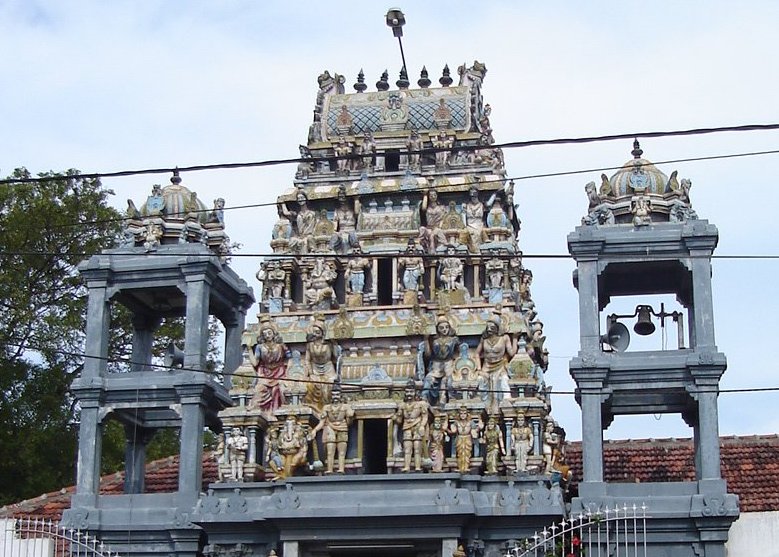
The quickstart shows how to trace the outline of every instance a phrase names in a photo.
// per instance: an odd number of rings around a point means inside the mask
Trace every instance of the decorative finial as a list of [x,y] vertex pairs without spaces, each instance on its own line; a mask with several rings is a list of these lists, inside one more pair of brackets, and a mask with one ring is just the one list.
[[359,72],[357,78],[357,82],[353,86],[355,90],[359,93],[363,93],[367,89],[367,85],[365,83],[365,78],[364,73],[362,67]]
[[635,159],[640,159],[643,153],[643,150],[641,150],[639,142],[637,138],[634,141],[633,145],[633,149],[631,152]]
[[420,78],[417,83],[421,89],[427,88],[431,85],[431,81],[428,76],[428,72],[424,65],[420,73]]
[[386,91],[389,89],[388,76],[388,72],[386,69],[381,75],[380,80],[376,83],[376,87],[378,91]]
[[442,73],[443,73],[442,77],[439,79],[439,83],[444,87],[448,87],[454,82],[450,75],[450,70],[447,63],[444,68]]
[[170,182],[175,185],[176,185],[180,184],[182,180],[179,174],[179,172],[178,167],[176,167],[173,172],[173,176],[170,178]]
[[396,82],[396,86],[400,89],[408,89],[410,82],[409,83],[407,72],[404,66],[400,71],[399,78]]

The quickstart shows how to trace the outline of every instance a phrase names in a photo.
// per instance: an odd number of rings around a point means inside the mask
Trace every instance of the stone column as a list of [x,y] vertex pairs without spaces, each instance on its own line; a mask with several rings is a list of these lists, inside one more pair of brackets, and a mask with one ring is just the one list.
[[715,346],[711,281],[711,271],[710,252],[694,250],[690,252],[693,283],[693,298],[692,317],[690,327],[691,347],[695,348]]
[[263,456],[258,463],[257,456],[257,451],[258,447],[257,440],[257,435],[258,427],[251,425],[247,427],[247,435],[249,443],[248,449],[247,460],[248,464],[257,464],[268,465],[264,460]]
[[208,325],[210,289],[210,281],[205,271],[206,263],[201,265],[181,266],[186,280],[186,307],[184,359],[184,367],[190,369],[205,369],[207,346],[209,336]]
[[205,424],[205,414],[201,396],[201,386],[195,385],[180,389],[181,405],[180,456],[178,490],[180,495],[197,497],[201,490],[202,484],[202,470],[203,432]]
[[124,492],[128,494],[139,494],[144,492],[145,486],[144,478],[145,474],[145,466],[146,446],[154,434],[154,430],[141,427],[134,424],[125,424],[124,428],[126,440],[125,455],[125,475]]
[[300,557],[299,541],[283,541],[282,557]]
[[696,455],[699,455],[699,467],[698,474],[701,480],[721,479],[720,462],[720,452],[718,426],[717,389],[713,388],[698,393],[698,411],[697,444]]
[[601,407],[602,395],[598,392],[588,392],[582,391],[581,396],[582,422],[582,458],[583,482],[603,482],[603,444]]
[[161,322],[159,318],[141,314],[135,314],[132,319],[133,327],[131,366],[131,371],[151,371],[152,353],[152,348],[154,337],[154,333]]
[[89,291],[86,324],[85,347],[85,359],[82,378],[103,376],[106,367],[108,352],[108,338],[110,318],[110,303],[108,302],[107,289],[104,282],[99,286],[89,285]]
[[455,538],[445,538],[441,540],[441,557],[452,557],[458,546],[458,540]]
[[76,491],[78,495],[97,495],[99,491],[99,486],[102,451],[102,425],[99,418],[100,410],[99,396],[85,396],[81,392],[79,399],[81,407],[79,433],[77,480]]
[[580,350],[584,352],[600,350],[600,330],[597,281],[598,277],[598,265],[595,259],[589,260],[577,260],[579,305],[580,339]]
[[237,309],[233,311],[234,317],[234,322],[225,324],[224,363],[224,386],[229,391],[232,386],[232,375],[243,362],[243,349],[241,345],[241,339],[245,325],[246,311]]

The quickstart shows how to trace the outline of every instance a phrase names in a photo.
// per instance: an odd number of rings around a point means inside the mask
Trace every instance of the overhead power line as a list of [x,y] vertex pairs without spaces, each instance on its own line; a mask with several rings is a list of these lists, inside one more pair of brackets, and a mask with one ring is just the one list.
[[[600,167],[526,175],[521,175],[496,179],[466,180],[463,185],[468,186],[477,184],[481,185],[511,181],[518,181],[574,175],[596,173],[605,171],[622,169],[622,165],[618,166]],[[757,151],[672,159],[648,163],[641,163],[634,166],[642,166],[671,164],[746,157],[779,154],[779,149],[774,150]],[[51,228],[62,228],[94,225],[125,221],[128,217],[120,217],[112,219],[100,219],[88,221],[76,221],[69,223],[62,223],[50,225]],[[224,207],[222,211],[240,210],[253,208],[270,207],[276,206],[278,202],[257,202],[259,203],[246,204]],[[402,194],[429,191],[430,186],[403,189]],[[49,181],[71,177],[52,177],[35,179],[39,181]],[[214,209],[201,209],[199,210],[187,211],[187,213],[209,213]],[[5,181],[0,180],[0,185]]]
[[[723,126],[708,128],[698,128],[683,130],[639,132],[569,138],[539,139],[487,145],[459,145],[455,148],[428,148],[405,152],[400,154],[433,154],[437,152],[458,150],[467,151],[502,148],[507,149],[550,145],[581,144],[629,139],[687,136],[734,132],[767,131],[779,129],[779,124],[746,124],[748,125]],[[339,156],[276,159],[257,161],[152,168],[106,172],[82,173],[67,176],[72,179],[90,179],[142,175],[165,174],[176,172],[188,172],[274,166],[304,162],[311,163],[342,160],[356,160],[363,157],[359,153]],[[28,178],[9,178],[0,180],[0,184],[28,183],[45,181],[53,179],[52,177],[32,177]]]
[[[174,372],[194,372],[220,378],[226,375],[241,378],[251,378],[263,379],[255,373],[248,373],[236,371],[232,373],[205,369],[172,366],[161,364],[150,364],[143,362],[136,362],[126,358],[116,358],[88,355],[82,352],[77,352],[60,349],[46,348],[48,352],[56,352],[64,355],[119,364],[143,366],[152,369],[146,371],[163,370]],[[772,387],[756,387],[721,389],[717,392],[724,394],[770,392],[779,392],[779,386]],[[308,379],[283,377],[276,381],[292,383],[332,385],[334,382]],[[546,390],[545,395],[575,395],[577,391],[562,391]],[[126,372],[110,372],[108,374],[126,376],[138,371],[128,371]],[[506,392],[500,390],[478,390],[478,393],[495,393]],[[455,392],[465,391],[474,393],[473,389],[464,389],[448,389]],[[358,384],[341,381],[341,385],[358,386]],[[7,344],[8,346],[24,348],[19,345]],[[30,351],[36,349],[29,346]]]

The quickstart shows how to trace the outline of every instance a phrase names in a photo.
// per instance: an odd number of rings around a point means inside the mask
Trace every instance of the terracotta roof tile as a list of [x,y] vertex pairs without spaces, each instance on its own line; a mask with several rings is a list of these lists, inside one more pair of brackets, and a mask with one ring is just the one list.
[[[779,511],[779,435],[739,437],[729,436],[721,438],[721,470],[730,491],[739,495],[741,512]],[[694,481],[693,448],[691,439],[664,439],[604,441],[604,475],[608,482]],[[33,515],[59,521],[63,511],[69,507],[74,488],[67,488],[0,508],[0,515]],[[145,485],[147,493],[175,492],[177,488],[178,456],[152,462],[146,465]],[[124,473],[115,473],[101,478],[100,491],[104,494],[119,494],[123,492]],[[569,443],[566,455],[574,473],[574,482],[581,481],[581,442]],[[203,490],[207,490],[207,485],[217,479],[216,464],[210,452],[203,457]]]

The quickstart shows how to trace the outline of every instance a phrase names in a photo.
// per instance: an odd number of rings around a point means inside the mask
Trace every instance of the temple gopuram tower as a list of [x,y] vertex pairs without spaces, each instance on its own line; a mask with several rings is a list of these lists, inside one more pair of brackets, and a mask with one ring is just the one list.
[[226,427],[218,463],[220,480],[199,503],[194,520],[207,531],[212,552],[229,551],[238,541],[249,554],[265,555],[271,548],[285,556],[338,554],[375,546],[392,555],[451,555],[461,544],[470,555],[503,555],[509,539],[527,536],[563,515],[568,472],[564,457],[564,431],[553,421],[544,373],[548,363],[543,326],[531,296],[532,271],[524,267],[517,241],[520,229],[513,183],[506,178],[502,151],[494,146],[489,107],[481,98],[486,65],[460,66],[456,85],[447,66],[434,88],[425,69],[413,89],[404,72],[392,88],[385,71],[370,93],[361,71],[352,93],[345,93],[343,76],[326,72],[319,75],[314,116],[291,189],[277,197],[278,218],[270,242],[273,255],[263,261],[257,276],[263,285],[258,320],[243,333],[244,360],[233,379],[230,395],[235,405],[219,413]]
[[[577,385],[577,398],[582,410],[582,445],[583,479],[572,505],[572,512],[599,513],[638,506],[647,509],[646,556],[724,556],[729,526],[738,516],[738,496],[729,493],[721,476],[717,405],[720,379],[728,363],[715,344],[711,282],[712,276],[711,258],[718,241],[717,227],[698,217],[690,203],[691,180],[665,175],[645,158],[637,140],[630,160],[610,178],[602,174],[600,187],[593,182],[586,185],[589,212],[568,239],[569,250],[578,265],[573,278],[579,293],[580,351],[570,364],[570,372]],[[603,431],[617,415],[679,414],[692,429],[695,449],[694,481],[630,484],[604,481]],[[676,346],[652,350],[628,350],[631,335],[622,321],[634,321],[637,335],[652,335],[658,323],[669,338],[676,337]],[[631,314],[602,314],[611,302],[625,296],[645,297]],[[673,295],[680,310],[666,311],[665,302],[659,307],[648,305],[648,296]]]

